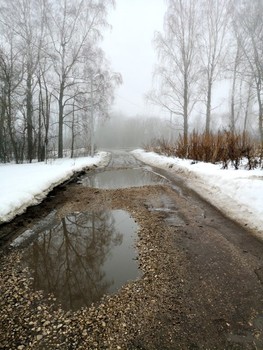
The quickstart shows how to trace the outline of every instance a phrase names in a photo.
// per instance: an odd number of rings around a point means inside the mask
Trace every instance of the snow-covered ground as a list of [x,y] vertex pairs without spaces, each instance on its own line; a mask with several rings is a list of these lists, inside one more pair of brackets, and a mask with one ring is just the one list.
[[23,164],[0,164],[0,223],[9,221],[17,215],[23,213],[28,206],[37,204],[56,186],[62,183],[71,177],[75,172],[92,165],[101,166],[107,165],[109,161],[109,153],[105,152],[100,152],[93,157],[84,157],[72,159],[68,158],[52,160],[48,160],[47,164],[43,162],[39,163]]
[[193,164],[191,160],[184,160],[177,158],[162,156],[152,152],[146,152],[140,149],[131,152],[136,158],[150,165],[165,169],[174,174],[178,174],[185,179],[186,185],[215,206],[221,211],[228,216],[239,222],[250,229],[263,239],[263,170],[235,170],[233,169],[223,170],[221,165],[216,165],[209,163],[200,162]]

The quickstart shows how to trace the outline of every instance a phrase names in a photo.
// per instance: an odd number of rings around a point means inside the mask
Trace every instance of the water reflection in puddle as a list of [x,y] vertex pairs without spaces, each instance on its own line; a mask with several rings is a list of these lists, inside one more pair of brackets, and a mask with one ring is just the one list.
[[146,185],[151,185],[161,183],[167,183],[167,179],[153,172],[146,169],[136,168],[138,169],[125,169],[111,170],[93,174],[86,177],[82,180],[82,185],[95,188],[106,189],[115,189],[119,188],[140,187]]
[[51,228],[45,230],[24,250],[23,259],[24,264],[29,267],[33,278],[33,289],[42,290],[46,293],[53,293],[65,309],[78,309],[83,306],[87,306],[94,302],[99,301],[104,294],[110,294],[115,292],[129,280],[135,280],[139,275],[134,246],[136,237],[137,225],[127,212],[120,210],[85,213],[74,213],[65,217]]

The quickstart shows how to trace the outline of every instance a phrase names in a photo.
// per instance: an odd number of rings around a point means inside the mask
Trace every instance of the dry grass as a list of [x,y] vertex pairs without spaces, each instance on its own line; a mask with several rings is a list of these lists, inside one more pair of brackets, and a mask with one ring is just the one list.
[[156,139],[152,141],[151,145],[146,145],[144,149],[168,156],[175,156],[182,158],[192,159],[196,161],[199,161],[215,163],[222,163],[222,168],[227,169],[230,163],[236,169],[238,169],[242,163],[248,170],[263,166],[263,150],[257,146],[259,144],[254,143],[247,134],[237,134],[226,130],[215,133],[201,133],[194,132],[189,135],[187,151],[185,149],[183,137],[180,136],[176,143],[172,144],[163,139]]

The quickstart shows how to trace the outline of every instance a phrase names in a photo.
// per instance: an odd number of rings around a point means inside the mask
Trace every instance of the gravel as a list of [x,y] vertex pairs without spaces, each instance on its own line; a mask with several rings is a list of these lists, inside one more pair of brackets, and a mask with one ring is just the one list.
[[[29,270],[21,263],[22,251],[15,249],[5,250],[0,259],[0,349],[86,349],[240,349],[263,349],[262,330],[261,319],[259,315],[263,305],[262,296],[262,287],[255,274],[246,273],[247,284],[253,292],[244,306],[244,299],[249,293],[246,287],[238,286],[237,281],[242,281],[244,277],[237,266],[245,266],[237,252],[225,247],[226,243],[217,239],[211,227],[205,230],[202,216],[196,203],[191,206],[186,200],[166,186],[148,186],[138,189],[108,190],[95,190],[72,184],[67,191],[62,192],[56,203],[57,215],[63,217],[66,213],[99,208],[122,209],[127,210],[140,226],[137,243],[138,261],[142,274],[140,278],[123,286],[115,295],[104,296],[100,302],[76,311],[64,311],[54,297],[32,289],[32,277]],[[180,209],[185,225],[171,226],[166,222],[167,212],[153,209],[152,204],[164,195],[169,196]],[[217,257],[223,264],[217,267],[214,259],[215,241],[218,249]],[[35,219],[30,220],[24,216],[28,230],[33,224]],[[234,272],[228,272],[225,266],[231,266]],[[46,212],[46,205],[53,205],[43,203],[42,210]],[[227,286],[221,285],[225,277]]]

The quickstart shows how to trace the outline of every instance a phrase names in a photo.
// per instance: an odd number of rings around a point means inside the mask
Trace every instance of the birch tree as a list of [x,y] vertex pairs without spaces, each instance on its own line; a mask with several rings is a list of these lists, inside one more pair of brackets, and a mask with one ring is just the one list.
[[204,80],[203,89],[206,114],[205,131],[208,135],[210,131],[211,121],[212,99],[213,87],[215,82],[219,77],[224,59],[226,54],[227,46],[227,33],[229,21],[229,16],[228,9],[230,9],[230,0],[201,0],[199,4],[201,5],[200,29],[199,41],[200,49],[200,61],[202,66],[202,70],[204,74]]
[[233,134],[235,132],[236,126],[237,115],[236,108],[236,101],[238,78],[238,73],[241,62],[241,57],[240,46],[238,42],[237,41],[235,56],[233,64],[233,72],[232,81],[231,92],[230,111],[230,130]]
[[235,17],[235,23],[234,21],[235,30],[237,34],[237,38],[249,67],[248,73],[253,80],[253,88],[255,92],[258,109],[258,125],[259,137],[262,149],[263,147],[263,88],[262,84],[263,80],[263,24],[262,20],[263,14],[263,4],[262,0],[256,0],[252,2],[248,1],[237,2]]
[[42,161],[47,159],[47,155],[49,140],[49,134],[51,118],[52,89],[49,82],[48,73],[50,69],[50,64],[46,56],[41,62],[37,73],[38,91],[38,134],[37,132],[38,140],[38,152],[37,150],[38,157],[38,161]]
[[[0,106],[1,110],[0,123],[0,158],[5,161],[14,157],[17,162],[27,158],[30,162],[36,155],[40,161],[47,157],[48,149],[51,145],[49,139],[54,140],[54,136],[58,137],[58,156],[63,157],[63,136],[65,132],[64,125],[70,126],[72,138],[72,149],[79,135],[86,132],[82,128],[84,118],[88,127],[90,122],[91,107],[92,105],[96,114],[99,110],[101,115],[107,115],[106,111],[111,102],[117,81],[116,77],[106,65],[102,50],[99,49],[99,41],[102,37],[102,31],[107,25],[106,18],[108,6],[114,5],[114,0],[12,0],[8,1],[0,0]],[[100,76],[100,80],[94,79],[94,91],[90,87],[91,82],[90,77],[85,77],[84,70],[86,66],[92,69],[93,74]],[[54,124],[58,127],[58,136],[54,134]]]
[[[90,155],[94,156],[95,126],[99,122],[98,118],[102,121],[109,117],[109,108],[113,102],[114,98],[114,89],[122,83],[122,76],[118,73],[112,72],[105,58],[103,51],[100,49],[93,50],[89,48],[88,52],[84,51],[84,61],[82,66],[83,70],[81,73],[82,78],[82,82],[78,87],[78,91],[75,96],[74,110],[78,112],[70,115],[78,122],[75,126],[72,119],[72,138],[73,136],[73,128],[75,129],[79,128],[82,132],[77,132],[78,136],[74,137],[76,141],[83,145],[90,151]],[[73,142],[71,155],[73,155]]]
[[4,34],[1,39],[0,60],[0,84],[1,88],[0,99],[1,110],[0,121],[0,147],[1,157],[3,161],[8,161],[12,159],[11,155],[13,155],[16,162],[18,164],[22,157],[23,144],[21,144],[22,135],[18,132],[19,128],[23,127],[23,121],[19,120],[21,107],[22,103],[21,98],[23,91],[22,84],[24,77],[24,60],[17,42],[16,34],[13,29],[4,27],[5,29]]
[[79,81],[78,70],[76,66],[82,62],[84,49],[90,43],[95,46],[101,36],[101,29],[107,25],[105,18],[107,11],[107,6],[113,3],[109,0],[102,0],[98,2],[93,0],[66,0],[62,1],[56,0],[49,3],[49,9],[47,17],[47,24],[52,44],[50,51],[50,57],[53,63],[54,70],[58,80],[58,84],[56,88],[56,97],[58,104],[58,157],[63,157],[63,127],[65,115],[64,114],[65,107],[70,100],[66,95],[68,90]]
[[189,118],[198,99],[198,90],[199,70],[197,62],[197,58],[198,48],[197,44],[198,30],[199,25],[198,20],[197,2],[194,0],[169,0],[166,14],[164,20],[164,33],[157,32],[154,41],[159,57],[160,63],[155,71],[155,75],[158,79],[158,88],[149,93],[148,98],[158,104],[170,111],[175,117],[183,122],[183,136],[185,152],[187,152],[189,122]]
[[2,2],[1,10],[2,20],[6,30],[12,29],[17,38],[17,44],[20,49],[20,53],[24,60],[24,84],[25,96],[24,103],[25,107],[24,111],[26,127],[27,153],[27,159],[31,162],[34,155],[34,112],[34,89],[36,85],[35,74],[36,70],[41,58],[40,58],[42,47],[44,27],[43,24],[44,17],[43,12],[43,0],[11,0],[8,2]]

